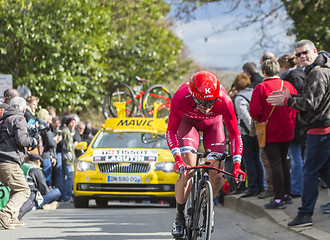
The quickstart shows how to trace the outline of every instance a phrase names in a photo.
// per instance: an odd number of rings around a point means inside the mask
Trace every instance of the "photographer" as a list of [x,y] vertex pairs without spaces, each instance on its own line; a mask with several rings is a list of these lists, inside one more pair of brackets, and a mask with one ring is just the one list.
[[37,129],[42,139],[42,151],[40,154],[43,159],[41,167],[44,174],[47,185],[48,186],[53,186],[52,181],[52,167],[54,167],[56,163],[56,142],[53,137],[53,135],[48,124],[49,121],[50,123],[50,116],[47,110],[46,109],[42,109],[38,111],[37,116],[37,121],[38,125]]
[[35,147],[38,143],[37,139],[28,135],[27,130],[27,124],[23,114],[26,109],[26,101],[20,97],[15,97],[10,102],[10,106],[1,118],[0,129],[0,181],[11,189],[11,195],[8,202],[0,212],[0,224],[6,229],[14,229],[14,223],[19,222],[18,218],[19,210],[23,204],[30,196],[30,189],[26,182],[25,176],[20,166],[23,163],[25,154],[25,147]]

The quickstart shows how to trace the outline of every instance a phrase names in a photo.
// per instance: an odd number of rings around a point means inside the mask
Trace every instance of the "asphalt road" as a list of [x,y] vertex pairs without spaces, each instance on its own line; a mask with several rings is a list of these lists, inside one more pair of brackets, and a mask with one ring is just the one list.
[[[107,208],[96,208],[95,206],[85,209],[75,209],[72,204],[63,204],[56,210],[38,210],[28,213],[24,218],[26,225],[12,230],[0,230],[0,240],[31,240],[40,239],[47,240],[51,239],[62,240],[137,240],[142,239],[155,240],[172,239],[170,232],[175,213],[175,209],[166,207],[159,205],[137,204],[128,204],[124,205],[117,203],[110,203]],[[232,210],[218,205],[215,209],[215,231],[212,238],[213,240],[222,239],[256,240],[271,239],[277,240],[284,239],[307,239],[298,234],[277,225],[264,218],[255,219]]]

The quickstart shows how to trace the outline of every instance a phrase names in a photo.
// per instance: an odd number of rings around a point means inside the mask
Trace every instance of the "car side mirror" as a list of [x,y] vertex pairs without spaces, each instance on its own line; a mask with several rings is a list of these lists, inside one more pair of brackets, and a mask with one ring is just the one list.
[[83,141],[81,143],[80,141],[76,147],[76,149],[80,150],[84,153],[87,148],[87,144],[88,146],[87,142]]

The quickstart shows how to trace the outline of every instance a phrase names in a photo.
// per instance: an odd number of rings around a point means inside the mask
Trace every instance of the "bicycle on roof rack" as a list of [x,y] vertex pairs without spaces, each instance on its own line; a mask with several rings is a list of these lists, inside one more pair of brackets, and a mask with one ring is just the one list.
[[117,117],[118,113],[118,109],[114,105],[115,102],[124,102],[126,108],[125,113],[127,117],[153,117],[153,113],[155,112],[154,103],[156,102],[158,107],[157,110],[157,118],[167,118],[169,114],[171,100],[172,98],[172,93],[163,85],[159,84],[153,85],[145,91],[143,91],[143,84],[148,81],[144,79],[136,76],[135,80],[140,84],[134,87],[133,89],[126,84],[122,83],[115,85],[111,90],[104,100],[102,111],[105,118],[107,119],[111,117]]
[[[191,151],[197,154],[196,166],[186,168],[180,166],[180,180],[183,171],[189,171],[193,170],[193,176],[190,183],[191,187],[191,190],[187,200],[184,212],[185,218],[185,237],[176,239],[194,240],[198,239],[209,240],[211,239],[211,234],[213,231],[214,226],[213,195],[213,191],[211,183],[209,180],[209,171],[213,170],[233,178],[235,177],[230,173],[211,165],[210,162],[201,163],[201,159],[211,156],[217,161],[214,162],[226,160],[229,156],[228,152],[224,152],[223,154],[218,153],[214,153],[207,149],[206,153]],[[239,176],[240,182],[243,176]]]

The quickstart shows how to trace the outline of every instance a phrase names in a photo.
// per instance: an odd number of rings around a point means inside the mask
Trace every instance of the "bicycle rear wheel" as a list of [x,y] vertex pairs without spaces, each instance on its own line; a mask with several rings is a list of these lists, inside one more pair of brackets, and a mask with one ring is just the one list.
[[149,88],[145,93],[143,99],[143,107],[142,105],[144,115],[147,117],[153,117],[154,109],[154,102],[156,102],[160,105],[157,110],[157,117],[160,118],[166,118],[169,114],[170,107],[172,96],[171,92],[164,86],[162,85],[154,85]]
[[213,221],[213,192],[211,184],[209,181],[206,181],[205,186],[204,184],[199,194],[198,204],[197,207],[196,212],[196,216],[194,219],[192,238],[193,240],[200,239],[206,240],[210,240],[211,236]]
[[125,112],[127,117],[135,116],[134,115],[137,106],[132,89],[127,85],[122,83],[113,87],[110,93],[106,97],[103,104],[102,111],[105,118],[107,119],[111,117],[117,117],[118,114],[117,109],[114,105],[114,102],[124,102],[126,107]]

